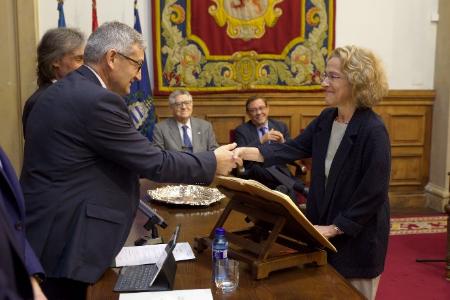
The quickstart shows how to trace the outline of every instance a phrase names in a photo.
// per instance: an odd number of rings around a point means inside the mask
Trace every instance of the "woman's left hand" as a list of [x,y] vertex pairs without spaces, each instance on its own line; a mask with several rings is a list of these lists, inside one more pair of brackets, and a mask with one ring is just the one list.
[[343,233],[335,226],[337,225],[325,225],[327,226],[321,225],[314,225],[315,229],[319,231],[324,237],[328,238],[328,239],[336,236]]

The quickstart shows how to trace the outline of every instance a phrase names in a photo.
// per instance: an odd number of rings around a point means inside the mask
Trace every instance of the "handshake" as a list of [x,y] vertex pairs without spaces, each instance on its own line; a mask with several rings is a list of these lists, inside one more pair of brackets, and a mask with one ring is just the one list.
[[231,143],[233,144],[224,145],[214,150],[215,155],[217,164],[216,171],[216,175],[227,175],[231,172],[233,168],[239,168],[243,166],[243,160],[250,160],[262,162],[264,160],[258,149],[253,147],[241,147],[237,148],[237,143]]

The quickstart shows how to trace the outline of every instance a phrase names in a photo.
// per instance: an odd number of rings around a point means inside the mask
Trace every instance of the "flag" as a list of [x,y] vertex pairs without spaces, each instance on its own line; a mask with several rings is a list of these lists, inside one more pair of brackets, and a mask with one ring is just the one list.
[[[152,138],[153,128],[156,122],[153,102],[146,57],[144,52],[144,61],[141,70],[141,80],[133,82],[130,89],[130,94],[125,97],[133,123],[138,130],[152,142]],[[137,0],[134,0],[134,10],[135,20],[134,29],[140,33],[142,33],[138,11],[137,6]]]
[[96,31],[98,27],[97,11],[96,8],[96,0],[92,0],[92,32]]
[[63,8],[64,2],[63,0],[58,0],[57,10],[59,11],[58,26],[59,27],[66,27],[64,12]]

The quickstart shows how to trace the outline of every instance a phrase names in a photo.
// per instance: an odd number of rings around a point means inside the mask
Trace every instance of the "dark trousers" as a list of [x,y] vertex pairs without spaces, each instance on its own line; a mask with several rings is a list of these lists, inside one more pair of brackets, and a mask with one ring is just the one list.
[[82,300],[86,299],[87,287],[90,284],[74,280],[63,278],[47,278],[42,285],[43,292],[47,296],[48,300]]

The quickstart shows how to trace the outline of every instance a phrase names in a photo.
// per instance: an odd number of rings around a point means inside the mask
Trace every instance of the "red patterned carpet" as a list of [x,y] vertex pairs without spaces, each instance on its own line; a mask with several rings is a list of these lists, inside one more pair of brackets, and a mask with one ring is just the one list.
[[377,295],[377,300],[420,300],[424,299],[429,300],[450,300],[450,282],[445,279],[446,266],[445,262],[420,263],[416,262],[416,258],[429,259],[445,259],[447,251],[446,222],[447,216],[434,216],[432,217],[396,218],[391,219],[391,233],[386,261],[385,270],[382,275]]
[[429,233],[441,233],[446,232],[447,220],[447,215],[437,215],[435,216],[416,217],[398,218],[391,218],[391,229],[390,234],[393,235],[418,234]]

